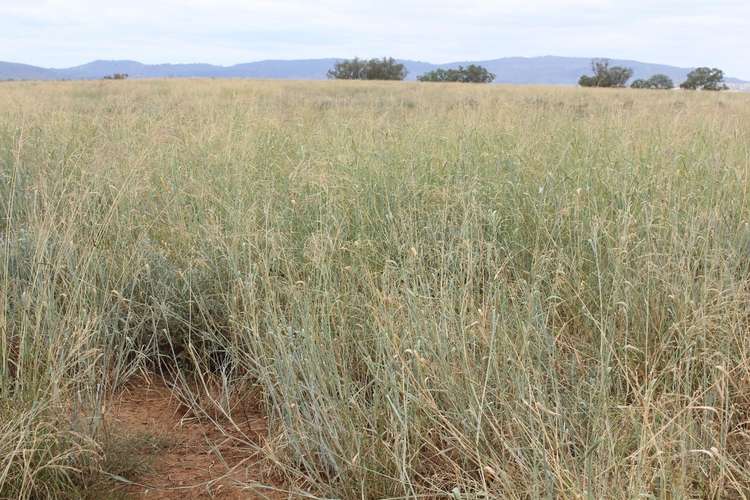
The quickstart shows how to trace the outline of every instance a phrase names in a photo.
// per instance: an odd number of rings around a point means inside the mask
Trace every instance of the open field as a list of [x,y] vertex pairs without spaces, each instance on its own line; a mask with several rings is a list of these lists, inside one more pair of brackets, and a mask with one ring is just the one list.
[[[240,498],[252,495],[352,498],[686,498],[750,497],[750,94],[387,83],[198,81],[5,83],[0,93],[0,498],[32,498],[135,497],[181,441],[136,416],[139,435],[118,424],[118,400],[136,394],[128,414],[149,408],[182,422],[194,433],[205,428],[219,480],[198,489],[162,491],[164,495]],[[177,404],[139,403],[165,391]],[[205,471],[194,478],[218,479]]]

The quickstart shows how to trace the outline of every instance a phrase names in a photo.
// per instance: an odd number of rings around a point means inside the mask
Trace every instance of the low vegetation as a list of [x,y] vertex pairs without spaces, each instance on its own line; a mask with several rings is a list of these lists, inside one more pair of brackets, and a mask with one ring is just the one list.
[[191,414],[236,436],[244,397],[252,390],[268,418],[268,443],[260,450],[290,489],[328,498],[743,498],[750,492],[750,115],[750,96],[744,94],[593,92],[589,89],[325,82],[169,81],[7,83],[0,101],[0,498],[75,498],[103,472],[130,477],[139,469],[111,448],[145,446],[158,453],[160,442],[111,440],[102,426],[112,396],[145,373],[159,373],[180,390]]

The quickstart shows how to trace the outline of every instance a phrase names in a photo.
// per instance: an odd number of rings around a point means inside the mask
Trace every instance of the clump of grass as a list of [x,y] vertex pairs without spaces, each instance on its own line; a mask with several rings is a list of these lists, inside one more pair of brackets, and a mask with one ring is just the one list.
[[133,482],[149,471],[155,456],[167,449],[173,444],[168,437],[148,432],[143,432],[125,435],[110,431],[103,437],[103,448],[104,460],[101,465],[104,471],[111,475],[122,477]]
[[[643,95],[636,101],[620,92],[594,93],[577,89],[423,86],[408,84],[136,81],[114,88],[96,83],[7,84],[0,99],[0,346],[0,386],[4,400],[28,409],[34,401],[88,415],[135,373],[156,368],[185,381],[182,398],[217,425],[240,429],[233,414],[245,387],[262,387],[274,448],[263,450],[291,483],[324,496],[373,498],[418,496],[701,497],[746,496],[750,483],[748,407],[750,298],[750,102],[744,94]],[[103,440],[96,417],[61,425],[46,412],[14,413],[0,447],[11,451],[16,443],[77,434],[82,439],[54,439],[53,456],[96,454],[92,439]],[[45,460],[10,454],[2,487],[26,498],[72,484],[80,468],[63,469],[42,478]],[[211,390],[199,395],[195,380],[212,380]]]
[[128,498],[126,487],[131,484],[138,484],[150,472],[158,455],[168,449],[173,443],[168,437],[150,432],[126,433],[119,432],[113,429],[108,429],[99,436],[102,457],[94,474],[84,479],[79,492],[86,498],[100,498],[104,495],[112,495],[119,492],[123,498]]
[[59,413],[52,411],[42,402],[28,408],[22,408],[5,400],[0,408],[0,493],[1,498],[72,498],[79,491],[76,482],[77,478],[96,473],[99,456],[97,443],[90,439],[67,428],[64,419],[60,419]]

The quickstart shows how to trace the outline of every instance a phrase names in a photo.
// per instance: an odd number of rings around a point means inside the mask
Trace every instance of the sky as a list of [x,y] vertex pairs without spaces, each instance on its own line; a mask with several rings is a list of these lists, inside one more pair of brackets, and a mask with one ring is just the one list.
[[226,65],[266,59],[289,59],[390,56],[438,63],[511,57],[549,55],[629,59],[682,66],[714,66],[724,69],[727,75],[750,80],[750,0],[737,0],[316,0],[0,0],[0,60],[50,67],[68,67],[99,59],[129,59],[152,64],[201,62]]

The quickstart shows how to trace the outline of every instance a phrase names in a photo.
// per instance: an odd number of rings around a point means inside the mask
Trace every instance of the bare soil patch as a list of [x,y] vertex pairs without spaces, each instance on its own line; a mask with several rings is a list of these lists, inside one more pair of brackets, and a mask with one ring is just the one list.
[[[214,426],[186,417],[187,412],[164,382],[153,380],[132,385],[115,400],[107,421],[110,429],[124,437],[149,436],[148,442],[160,443],[156,446],[135,447],[129,452],[137,454],[134,458],[148,464],[146,471],[130,484],[123,485],[120,491],[126,498],[149,499],[217,499],[226,500],[264,498],[277,499],[290,497],[281,492],[259,457],[248,448],[239,446],[237,441],[225,435]],[[243,415],[241,424],[244,434],[252,437],[259,446],[266,431],[266,419],[256,410]]]

